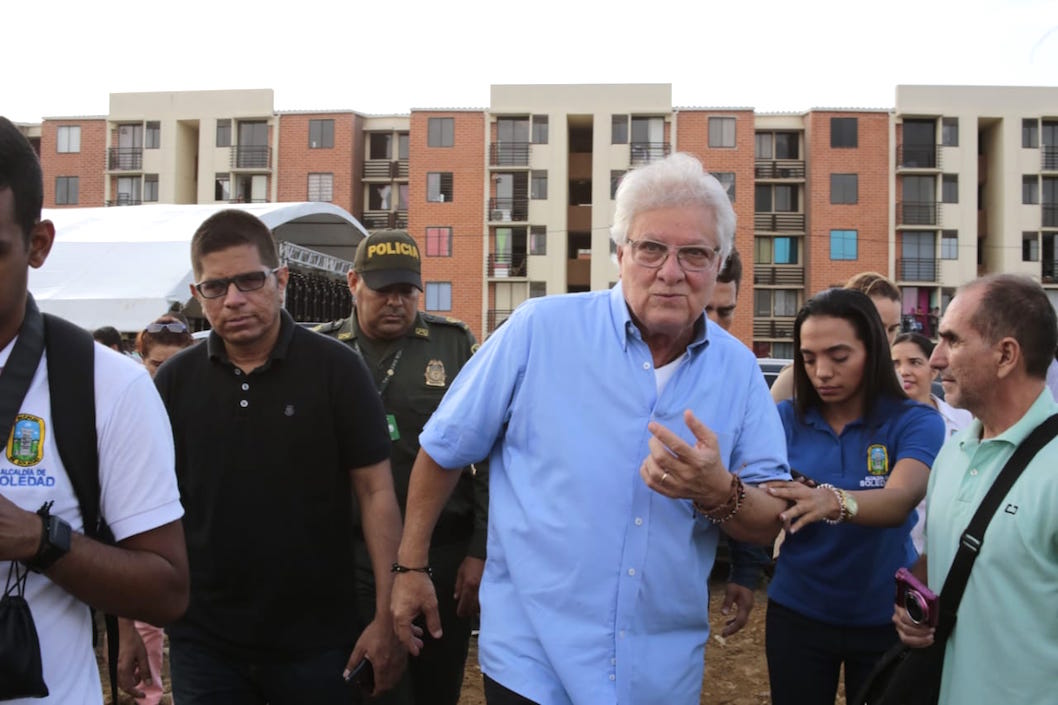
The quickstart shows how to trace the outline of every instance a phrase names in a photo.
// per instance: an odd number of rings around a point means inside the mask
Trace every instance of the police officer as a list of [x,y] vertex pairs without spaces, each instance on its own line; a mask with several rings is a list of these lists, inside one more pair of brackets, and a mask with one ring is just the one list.
[[[353,270],[346,275],[355,302],[349,318],[320,326],[317,330],[345,342],[361,353],[375,381],[387,415],[392,442],[391,465],[398,499],[403,513],[406,502],[411,469],[419,449],[418,436],[454,378],[478,345],[465,322],[416,310],[422,287],[420,251],[414,239],[403,231],[378,231],[362,241],[356,253]],[[478,612],[477,593],[484,565],[488,499],[487,470],[480,465],[463,469],[463,474],[432,535],[430,565],[437,590],[444,636],[439,640],[428,639],[423,652],[409,663],[409,673],[398,688],[372,701],[396,705],[456,705],[459,699],[473,618]],[[365,622],[370,620],[376,605],[370,564],[361,538],[358,559],[358,602]]]

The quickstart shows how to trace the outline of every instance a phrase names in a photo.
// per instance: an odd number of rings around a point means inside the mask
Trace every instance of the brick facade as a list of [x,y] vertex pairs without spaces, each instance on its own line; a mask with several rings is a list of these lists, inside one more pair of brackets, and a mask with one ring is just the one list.
[[[104,172],[106,165],[106,120],[102,118],[49,119],[42,122],[40,156],[44,179],[44,207],[91,207],[104,205]],[[78,177],[78,199],[76,204],[65,204],[61,206],[56,203],[56,182],[58,177]],[[58,135],[59,127],[80,126],[80,152],[58,153]]]

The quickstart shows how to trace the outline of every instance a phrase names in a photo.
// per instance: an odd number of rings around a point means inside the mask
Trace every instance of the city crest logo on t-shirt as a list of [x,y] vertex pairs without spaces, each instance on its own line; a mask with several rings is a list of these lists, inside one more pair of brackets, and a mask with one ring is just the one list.
[[867,450],[867,467],[869,474],[877,476],[889,474],[889,465],[888,454],[886,446],[881,444],[871,444]]
[[39,417],[26,414],[18,414],[16,418],[6,448],[6,456],[8,461],[17,466],[25,467],[38,464],[43,459],[44,435],[44,421]]

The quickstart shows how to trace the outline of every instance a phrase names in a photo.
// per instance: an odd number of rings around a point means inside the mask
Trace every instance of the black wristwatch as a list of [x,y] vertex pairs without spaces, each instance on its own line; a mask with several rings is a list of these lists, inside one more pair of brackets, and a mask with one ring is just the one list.
[[40,574],[69,552],[71,541],[71,526],[61,518],[50,513],[51,502],[46,502],[37,513],[42,518],[42,532],[40,544],[36,555],[31,559],[25,561],[25,566]]

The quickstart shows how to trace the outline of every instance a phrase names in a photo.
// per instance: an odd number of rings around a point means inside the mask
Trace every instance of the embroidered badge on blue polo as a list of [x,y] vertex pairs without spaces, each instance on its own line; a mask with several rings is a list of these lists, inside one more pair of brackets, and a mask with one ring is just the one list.
[[871,444],[867,450],[867,467],[869,474],[877,476],[889,474],[889,465],[887,447],[881,444]]

